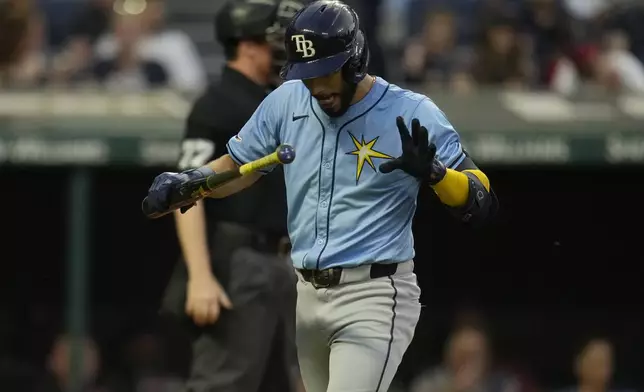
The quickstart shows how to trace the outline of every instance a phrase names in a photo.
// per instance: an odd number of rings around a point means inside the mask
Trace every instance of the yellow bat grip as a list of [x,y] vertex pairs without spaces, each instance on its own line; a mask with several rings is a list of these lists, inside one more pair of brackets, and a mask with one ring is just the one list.
[[257,171],[272,165],[279,164],[280,162],[277,151],[257,160],[247,163],[239,167],[239,173],[243,176]]

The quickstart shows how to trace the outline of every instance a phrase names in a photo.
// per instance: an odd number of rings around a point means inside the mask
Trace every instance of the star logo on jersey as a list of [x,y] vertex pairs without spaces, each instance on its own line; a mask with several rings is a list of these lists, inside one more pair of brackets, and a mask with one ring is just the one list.
[[365,164],[366,162],[375,172],[376,168],[372,158],[389,159],[393,159],[393,157],[374,149],[374,147],[378,140],[378,137],[366,142],[365,141],[363,136],[360,142],[354,135],[349,132],[349,134],[356,148],[356,150],[346,153],[349,155],[355,155],[357,159],[356,164],[356,185],[359,181]]

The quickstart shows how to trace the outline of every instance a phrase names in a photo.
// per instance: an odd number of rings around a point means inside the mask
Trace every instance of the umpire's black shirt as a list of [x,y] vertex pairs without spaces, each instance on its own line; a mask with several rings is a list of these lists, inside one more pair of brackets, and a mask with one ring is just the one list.
[[[225,67],[219,80],[211,84],[208,88],[196,101],[191,110],[186,122],[179,163],[179,171],[199,167],[227,153],[226,145],[230,138],[236,135],[251,117],[269,91],[263,86],[259,86],[235,70]],[[254,185],[226,198],[220,199],[204,199],[206,218],[208,244],[211,254],[211,266],[214,274],[227,291],[230,289],[232,269],[231,258],[238,241],[230,240],[224,232],[217,231],[216,222],[232,222],[260,231],[273,238],[286,234],[286,197],[282,169],[278,167],[270,173],[259,179]],[[181,260],[177,263],[163,298],[160,312],[187,320],[185,313],[186,289],[188,274],[185,261]],[[244,267],[238,264],[238,268]]]
[[[234,69],[225,66],[220,79],[212,84],[195,103],[187,119],[179,165],[180,170],[203,166],[208,162],[227,153],[226,146],[229,139],[237,134],[250,118],[268,92],[266,87],[258,85]],[[264,231],[269,231],[273,234],[286,234],[286,200],[283,173],[278,167],[249,188],[223,199],[205,199],[206,219],[209,225],[217,221],[235,222]]]

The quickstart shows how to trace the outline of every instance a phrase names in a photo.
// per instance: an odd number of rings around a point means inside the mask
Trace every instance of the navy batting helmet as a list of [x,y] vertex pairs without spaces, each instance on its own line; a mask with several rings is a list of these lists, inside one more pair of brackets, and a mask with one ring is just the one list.
[[339,1],[327,0],[319,0],[310,4],[297,13],[286,30],[285,41],[287,56],[287,61],[280,74],[284,80],[307,79],[324,76],[342,69],[345,80],[351,83],[357,83],[365,77],[369,59],[369,52],[365,36],[360,29],[358,16],[355,11],[345,4]]
[[215,27],[217,40],[224,46],[234,45],[241,40],[257,40],[266,41],[272,45],[277,52],[284,52],[284,36],[286,27],[293,17],[303,6],[302,1],[294,0],[228,0],[215,16]]

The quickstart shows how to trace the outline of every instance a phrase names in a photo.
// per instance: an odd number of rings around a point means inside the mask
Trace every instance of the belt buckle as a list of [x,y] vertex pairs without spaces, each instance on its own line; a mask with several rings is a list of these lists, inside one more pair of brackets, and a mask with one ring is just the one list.
[[333,275],[334,270],[326,269],[324,270],[315,271],[312,276],[311,282],[313,286],[317,289],[322,288],[327,288],[331,286],[331,282]]

